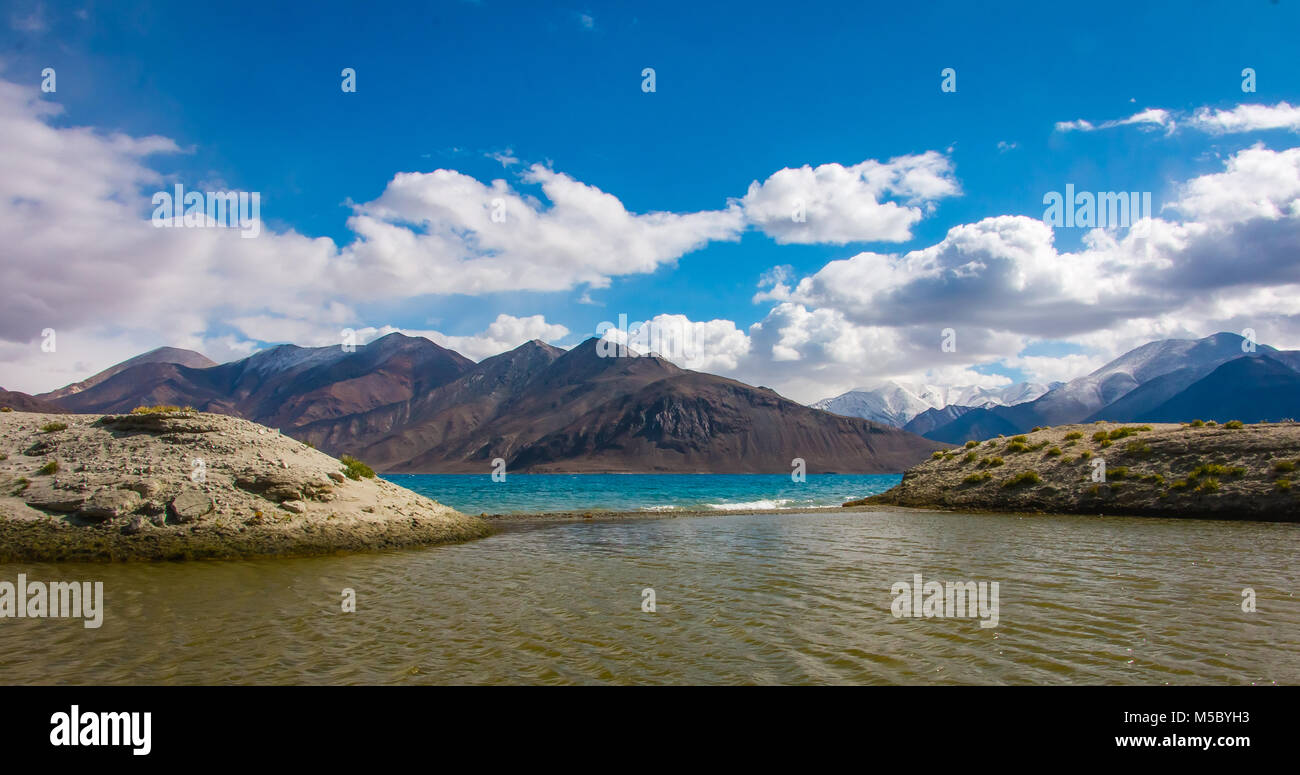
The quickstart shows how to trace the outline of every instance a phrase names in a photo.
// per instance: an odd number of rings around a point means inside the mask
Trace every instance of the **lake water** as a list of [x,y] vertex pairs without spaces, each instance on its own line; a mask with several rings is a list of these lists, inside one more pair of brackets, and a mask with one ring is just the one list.
[[[1296,525],[1097,517],[840,511],[512,524],[493,537],[461,545],[307,559],[112,565],[0,565],[0,580],[102,580],[107,611],[100,630],[85,629],[78,620],[0,619],[0,683],[214,684],[655,684],[666,683],[1219,684],[1300,682],[1300,602],[1296,599],[1300,530]],[[916,572],[928,580],[1000,582],[998,626],[983,629],[975,619],[895,618],[891,585],[911,581]],[[356,613],[339,610],[344,587],[356,590]],[[1242,612],[1242,589],[1250,587],[1257,597],[1257,612]],[[644,589],[655,590],[655,612],[642,611]]]
[[501,514],[591,510],[638,511],[781,509],[821,506],[839,506],[846,501],[886,491],[901,481],[901,475],[808,475],[805,482],[793,482],[789,474],[766,475],[616,474],[550,475],[508,474],[503,482],[494,482],[489,475],[457,475],[393,474],[384,478],[469,514]]

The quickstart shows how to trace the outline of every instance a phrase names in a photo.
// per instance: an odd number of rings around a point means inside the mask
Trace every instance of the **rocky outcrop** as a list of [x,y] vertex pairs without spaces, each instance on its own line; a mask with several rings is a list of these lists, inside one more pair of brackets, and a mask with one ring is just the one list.
[[457,541],[483,536],[490,531],[485,523],[383,480],[362,474],[333,458],[264,426],[232,417],[188,411],[118,415],[53,415],[16,412],[0,413],[0,561],[160,559],[305,554]]
[[1214,424],[1196,422],[1184,424],[1131,424],[1099,423],[1051,427],[1016,436],[995,438],[935,453],[933,458],[908,470],[899,485],[882,494],[844,505],[881,504],[962,510],[1140,515],[1300,522],[1300,425],[1294,422],[1249,424],[1234,423]]

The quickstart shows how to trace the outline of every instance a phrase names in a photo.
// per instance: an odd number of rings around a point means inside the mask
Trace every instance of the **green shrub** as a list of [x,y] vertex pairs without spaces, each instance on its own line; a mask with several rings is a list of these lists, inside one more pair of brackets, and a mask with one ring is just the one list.
[[1041,478],[1037,472],[1033,470],[1026,470],[1009,478],[1002,483],[1002,488],[1014,488],[1035,485],[1041,483]]
[[1108,437],[1108,433],[1105,431],[1097,431],[1091,437],[1093,442],[1100,442],[1106,440]]
[[1011,442],[1016,443],[1027,444],[1028,440],[1027,436],[1023,435],[1019,435],[1012,437]]
[[1014,440],[1008,444],[1005,451],[1015,453],[1022,453],[1030,451],[1030,447],[1024,443]]
[[1130,472],[1128,468],[1123,466],[1118,466],[1116,467],[1107,469],[1106,474],[1107,479],[1121,480],[1129,477]]
[[1201,481],[1195,489],[1199,492],[1215,492],[1219,490],[1220,486],[1219,482],[1216,478],[1210,477]]
[[1099,446],[1104,449],[1109,447],[1114,443],[1108,438],[1100,441]]
[[1047,450],[1046,455],[1049,457],[1058,457],[1062,455],[1062,450],[1058,447],[1054,446]]
[[1291,487],[1291,481],[1287,478],[1278,478],[1274,483],[1277,489],[1284,492],[1289,491]]
[[988,481],[992,479],[992,474],[986,471],[981,473],[973,473],[967,476],[962,480],[963,484],[970,485],[980,484]]
[[1163,486],[1165,483],[1165,477],[1160,474],[1149,474],[1141,477],[1142,481],[1149,482],[1157,486]]
[[1125,451],[1129,454],[1141,456],[1142,455],[1147,455],[1151,453],[1151,447],[1145,442],[1137,440],[1128,443],[1125,447]]
[[148,414],[162,414],[186,412],[195,412],[194,407],[188,406],[183,408],[173,405],[153,405],[151,406],[139,406],[131,410],[131,414],[141,415]]
[[1244,427],[1244,425],[1241,421],[1237,420],[1233,420],[1225,423],[1223,426],[1226,429],[1240,429]]
[[59,470],[59,463],[55,460],[50,460],[40,467],[37,471],[38,474],[43,475],[51,475],[55,473]]
[[1205,425],[1208,426],[1216,426],[1217,422],[1212,420],[1210,421],[1206,421]]
[[1287,460],[1279,460],[1274,463],[1273,467],[1273,471],[1277,473],[1287,473],[1295,471],[1296,465],[1293,461]]
[[1085,461],[1091,458],[1093,453],[1089,450],[1085,450],[1081,451],[1079,455],[1079,461]]
[[1078,431],[1074,431],[1067,433],[1064,437],[1065,440],[1076,440],[1082,438],[1083,434]]
[[7,460],[8,456],[7,457],[7,453],[0,453],[0,461],[2,461]]
[[1229,467],[1218,464],[1201,464],[1195,468],[1189,473],[1188,478],[1193,479],[1209,476],[1221,476],[1238,477],[1243,476],[1246,472],[1246,468],[1238,466]]
[[945,454],[941,451],[936,451],[931,454],[931,459],[934,460],[942,459]]
[[1004,464],[1004,460],[1000,457],[986,457],[979,463],[980,467],[985,467],[989,468],[1001,466]]
[[13,410],[11,407],[7,406],[0,406],[0,412],[12,412]]
[[1124,485],[1120,482],[1109,483],[1109,487],[1112,492],[1116,492],[1120,491],[1123,486]]
[[974,462],[978,459],[978,455],[975,451],[970,451],[965,454],[962,459],[962,464]]
[[56,432],[64,430],[69,426],[65,423],[61,422],[52,422],[41,425],[39,431],[46,433]]
[[349,479],[358,480],[362,478],[374,478],[376,475],[372,468],[361,461],[349,455],[344,454],[340,459],[344,466],[343,472]]
[[1170,489],[1175,490],[1184,490],[1189,488],[1192,484],[1191,480],[1185,479],[1175,480],[1170,486]]
[[974,440],[968,440],[964,446],[966,449],[970,449],[974,448],[978,446],[978,442]]
[[1205,422],[1199,419],[1195,419],[1187,426],[1190,427],[1196,428],[1205,427]]

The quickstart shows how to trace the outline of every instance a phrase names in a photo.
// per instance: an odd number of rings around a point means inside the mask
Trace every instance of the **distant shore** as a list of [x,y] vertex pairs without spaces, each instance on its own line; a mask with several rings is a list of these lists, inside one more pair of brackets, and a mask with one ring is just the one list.
[[1136,424],[1098,423],[1041,428],[1025,434],[974,442],[939,453],[905,473],[901,483],[888,491],[851,502],[855,505],[902,506],[963,511],[1025,512],[1300,522],[1300,480],[1292,486],[1300,467],[1300,425],[1294,422],[1253,424],[1231,423],[1195,423]]

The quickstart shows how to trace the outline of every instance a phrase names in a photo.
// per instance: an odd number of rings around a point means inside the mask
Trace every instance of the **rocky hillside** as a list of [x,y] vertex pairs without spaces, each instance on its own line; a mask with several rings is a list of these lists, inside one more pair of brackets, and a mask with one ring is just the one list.
[[484,536],[490,531],[485,523],[376,477],[363,466],[348,465],[264,426],[232,417],[188,411],[115,415],[62,415],[15,412],[0,413],[0,561],[168,559],[262,555],[295,555],[457,541]]
[[1197,422],[1184,424],[1129,424],[1099,423],[1051,427],[1016,436],[996,438],[952,448],[909,470],[899,485],[880,495],[855,502],[967,510],[1145,515],[1300,522],[1300,424],[1293,422],[1245,425],[1235,422],[1216,424]]

